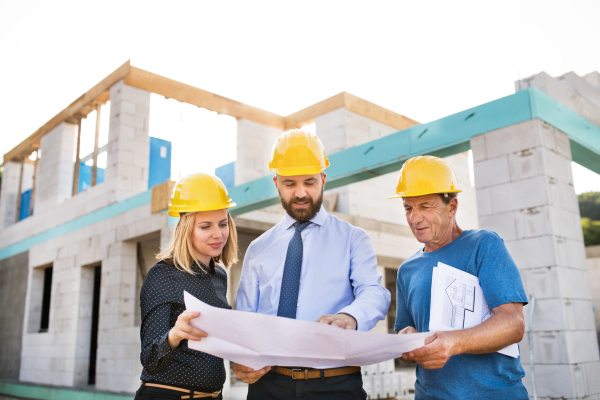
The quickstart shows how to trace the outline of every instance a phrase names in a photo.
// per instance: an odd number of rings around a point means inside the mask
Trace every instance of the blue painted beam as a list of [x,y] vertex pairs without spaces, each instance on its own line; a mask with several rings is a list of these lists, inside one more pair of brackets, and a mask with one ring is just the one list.
[[[327,169],[327,188],[335,188],[392,172],[398,171],[406,160],[414,156],[427,154],[443,157],[470,149],[470,137],[531,119],[530,92],[526,90],[455,114],[429,123],[415,126],[375,140],[329,155],[331,167]],[[270,177],[264,177],[230,189],[230,196],[239,206],[230,210],[233,216],[278,203],[278,194]]]
[[[428,154],[443,157],[469,150],[471,137],[532,119],[538,118],[569,135],[574,161],[600,174],[600,128],[558,102],[536,88],[529,88],[517,93],[429,123],[415,126],[367,143],[329,155],[331,166],[327,171],[327,188],[335,188],[399,170],[406,159],[418,155]],[[0,260],[28,250],[32,246],[151,202],[151,190],[124,201],[114,204],[12,245],[0,249]],[[278,195],[271,177],[267,176],[229,189],[230,196],[239,205],[231,210],[233,216],[279,203]],[[169,217],[168,225],[175,225],[179,219]]]

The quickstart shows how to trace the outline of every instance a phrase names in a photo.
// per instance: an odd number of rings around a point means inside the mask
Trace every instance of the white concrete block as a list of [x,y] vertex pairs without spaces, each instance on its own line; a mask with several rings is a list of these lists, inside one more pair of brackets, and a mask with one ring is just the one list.
[[499,185],[491,187],[492,208],[494,213],[501,213],[509,211],[519,211],[524,209],[542,206],[549,203],[547,192],[547,185],[545,177],[537,177]]
[[479,222],[480,228],[490,230],[495,232],[506,241],[513,241],[517,239],[517,220],[514,212],[507,212],[509,213],[495,214],[485,216],[481,216]]
[[583,78],[579,76],[573,72],[569,72],[557,78],[565,84],[572,90],[576,92],[597,107],[600,107],[600,88],[594,86]]
[[510,181],[510,176],[509,165],[507,155],[494,158],[488,159],[474,163],[475,184],[477,188],[483,188],[506,183]]
[[[524,150],[533,148],[541,145],[541,132],[542,122],[536,119],[523,122],[493,131],[485,134],[486,154],[488,159],[517,152]],[[475,148],[473,152],[474,159],[476,159]]]
[[600,89],[600,74],[596,71],[594,71],[588,74],[587,74],[582,77],[587,82],[593,86]]

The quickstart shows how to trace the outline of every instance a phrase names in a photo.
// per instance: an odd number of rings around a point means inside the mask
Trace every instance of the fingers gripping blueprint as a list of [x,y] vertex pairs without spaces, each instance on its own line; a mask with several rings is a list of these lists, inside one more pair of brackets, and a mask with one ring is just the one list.
[[[492,313],[487,303],[477,277],[447,265],[440,262],[433,270],[431,293],[431,303],[429,328],[430,332],[465,329],[474,327],[491,317]],[[518,347],[516,343],[498,351],[499,353],[516,358],[520,355]]]
[[200,316],[190,321],[191,325],[208,333],[208,336],[200,341],[189,341],[187,347],[257,369],[273,365],[319,368],[369,365],[399,357],[404,353],[424,346],[425,339],[433,334],[428,332],[422,333],[396,335],[347,330],[319,323],[218,308],[207,305],[185,291],[184,298],[187,311],[200,311]]

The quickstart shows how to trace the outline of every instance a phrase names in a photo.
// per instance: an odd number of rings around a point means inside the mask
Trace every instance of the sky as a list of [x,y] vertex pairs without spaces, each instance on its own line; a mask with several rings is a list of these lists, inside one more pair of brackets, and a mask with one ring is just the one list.
[[[81,2],[75,1],[0,1],[0,154],[8,151],[127,60],[138,67],[284,116],[341,92],[346,91],[423,123],[428,122],[514,93],[514,81],[544,71],[555,77],[571,70],[581,75],[600,69],[600,54],[598,50],[600,1],[505,1],[501,2],[459,1],[404,2],[400,1],[279,1],[179,2],[125,1]],[[209,170],[235,159],[235,119],[153,96],[150,134],[174,141],[172,176],[194,169]],[[575,191],[600,190],[600,176],[574,165]],[[84,132],[93,132],[96,115],[89,115]],[[106,105],[101,112],[101,128],[108,125],[102,121],[108,114]]]

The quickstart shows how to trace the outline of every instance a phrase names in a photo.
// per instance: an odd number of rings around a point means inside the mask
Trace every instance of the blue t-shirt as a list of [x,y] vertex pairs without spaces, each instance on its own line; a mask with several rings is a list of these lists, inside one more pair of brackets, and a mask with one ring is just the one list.
[[[415,327],[420,333],[429,331],[429,321],[432,273],[434,267],[441,262],[471,274],[477,276],[490,309],[508,303],[517,302],[527,304],[527,299],[519,272],[502,239],[495,232],[484,230],[466,230],[456,239],[435,252],[423,252],[422,249],[404,262],[398,270],[397,281],[397,305],[395,330],[399,331],[408,326]],[[528,400],[528,394],[522,382],[524,374],[519,358],[514,358],[497,353],[487,354],[462,354],[451,357],[442,369],[429,370],[417,365],[417,380],[415,384],[415,399],[493,399]]]

